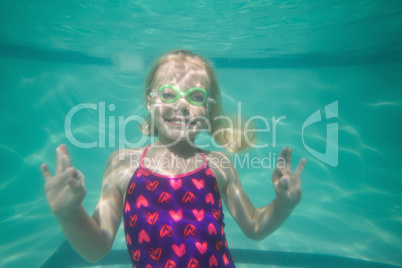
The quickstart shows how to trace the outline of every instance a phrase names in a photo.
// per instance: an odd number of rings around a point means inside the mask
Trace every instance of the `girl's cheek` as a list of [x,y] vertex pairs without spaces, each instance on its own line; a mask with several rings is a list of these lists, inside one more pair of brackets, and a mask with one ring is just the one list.
[[198,107],[197,108],[196,113],[199,115],[207,115],[208,113],[208,111],[206,107],[204,106],[200,106]]

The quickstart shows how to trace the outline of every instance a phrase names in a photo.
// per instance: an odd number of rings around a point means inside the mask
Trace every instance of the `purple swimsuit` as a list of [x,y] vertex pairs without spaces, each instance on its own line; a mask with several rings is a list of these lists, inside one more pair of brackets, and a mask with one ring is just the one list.
[[208,165],[203,153],[204,165],[196,170],[183,174],[170,176],[154,173],[143,165],[143,160],[149,145],[143,152],[139,167],[134,173],[128,185],[124,208],[124,227],[127,246],[134,268],[182,268],[235,267],[225,238],[222,207],[222,203],[216,179]]

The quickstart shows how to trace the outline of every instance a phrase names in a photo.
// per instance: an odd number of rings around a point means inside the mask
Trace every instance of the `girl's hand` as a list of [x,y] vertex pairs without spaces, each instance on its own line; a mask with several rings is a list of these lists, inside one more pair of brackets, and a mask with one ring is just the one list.
[[291,167],[291,159],[292,149],[284,147],[282,150],[278,159],[278,163],[276,167],[272,176],[272,180],[276,194],[276,199],[283,205],[287,208],[292,209],[300,202],[301,198],[301,181],[300,176],[306,162],[305,158],[302,158],[295,172],[292,172]]
[[71,162],[65,145],[60,145],[56,150],[56,174],[53,178],[46,164],[41,164],[41,169],[45,182],[45,190],[48,204],[53,212],[58,216],[62,216],[67,215],[80,206],[85,196],[86,192],[83,174],[79,171],[71,166]]

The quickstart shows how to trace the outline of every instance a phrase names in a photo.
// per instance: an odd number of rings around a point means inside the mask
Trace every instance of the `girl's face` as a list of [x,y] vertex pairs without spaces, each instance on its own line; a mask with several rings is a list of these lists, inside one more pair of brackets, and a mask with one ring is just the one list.
[[207,102],[203,105],[197,106],[192,104],[183,96],[173,103],[166,103],[161,100],[159,96],[159,89],[162,85],[169,84],[174,85],[184,92],[195,87],[200,87],[205,89],[210,96],[208,84],[208,80],[203,72],[197,71],[195,72],[186,68],[187,73],[179,73],[181,68],[178,70],[174,69],[162,70],[165,74],[157,76],[157,82],[152,90],[155,93],[153,98],[148,95],[148,109],[151,114],[151,122],[158,130],[158,135],[159,139],[165,139],[173,141],[182,141],[186,140],[193,142],[197,134],[208,128],[209,124],[209,112],[211,104]]

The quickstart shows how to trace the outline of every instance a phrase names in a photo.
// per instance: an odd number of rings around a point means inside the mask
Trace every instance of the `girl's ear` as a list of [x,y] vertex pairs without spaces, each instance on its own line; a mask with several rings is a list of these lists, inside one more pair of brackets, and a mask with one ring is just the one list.
[[149,94],[147,97],[147,108],[150,114],[151,112],[151,106],[152,102],[151,104],[152,100],[152,98]]

